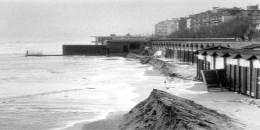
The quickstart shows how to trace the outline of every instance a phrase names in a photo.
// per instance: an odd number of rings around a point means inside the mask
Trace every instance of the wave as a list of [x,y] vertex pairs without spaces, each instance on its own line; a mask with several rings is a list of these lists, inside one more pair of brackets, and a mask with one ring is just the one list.
[[87,89],[91,90],[93,89],[97,89],[95,88],[90,87],[92,88],[87,88],[73,89],[60,90],[56,91],[52,91],[40,93],[32,94],[25,95],[19,96],[14,96],[2,98],[0,98],[0,100],[8,100],[20,98],[27,98],[39,96],[43,96],[55,94],[64,93],[78,91],[86,90]]

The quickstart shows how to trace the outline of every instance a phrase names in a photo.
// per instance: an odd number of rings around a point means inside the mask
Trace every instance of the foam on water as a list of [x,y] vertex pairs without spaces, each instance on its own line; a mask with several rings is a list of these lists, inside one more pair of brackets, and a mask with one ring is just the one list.
[[127,111],[137,103],[132,100],[139,96],[133,92],[136,88],[133,83],[144,81],[148,79],[144,74],[144,66],[135,61],[130,61],[120,57],[116,57],[112,59],[108,57],[87,57],[83,56],[61,57],[25,57],[22,55],[0,55],[1,61],[5,61],[0,64],[0,118],[0,129],[11,130],[15,129],[24,130],[38,130],[58,128],[61,129],[82,121],[89,121],[103,118],[108,112],[121,111]]
[[105,119],[109,113],[109,112],[101,114],[100,115],[94,118],[86,120],[82,120],[71,122],[72,121],[65,123],[67,124],[63,127],[50,129],[51,130],[63,130],[70,127],[74,126],[75,124],[84,123],[92,122],[100,120]]
[[[23,46],[22,44],[15,44],[15,46],[10,46],[6,43],[6,47],[2,48],[0,52],[12,52],[18,48],[22,50],[15,55],[0,54],[0,69],[0,129],[9,130],[60,130],[68,127],[80,122],[87,122],[105,118],[109,112],[122,111],[127,111],[148,95],[150,90],[156,87],[163,87],[163,81],[164,77],[160,77],[160,73],[155,71],[148,65],[142,65],[136,60],[131,60],[120,57],[93,57],[79,56],[57,57],[24,57],[23,53],[27,49],[34,48],[34,50],[44,48],[43,54],[60,54],[59,49],[50,44],[41,44],[45,47],[39,47],[39,44],[30,43]],[[136,89],[141,89],[144,97],[137,100],[136,99],[141,96],[135,93]],[[163,52],[158,52],[161,56]],[[58,44],[54,44],[56,47]],[[177,69],[176,71],[181,71]],[[189,67],[184,68],[188,69]]]

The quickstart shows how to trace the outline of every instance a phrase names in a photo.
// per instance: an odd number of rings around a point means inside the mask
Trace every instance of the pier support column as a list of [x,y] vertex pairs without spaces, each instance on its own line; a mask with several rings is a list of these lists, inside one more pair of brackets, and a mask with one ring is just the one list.
[[194,56],[195,58],[194,49],[192,45],[191,52],[191,63],[194,64]]

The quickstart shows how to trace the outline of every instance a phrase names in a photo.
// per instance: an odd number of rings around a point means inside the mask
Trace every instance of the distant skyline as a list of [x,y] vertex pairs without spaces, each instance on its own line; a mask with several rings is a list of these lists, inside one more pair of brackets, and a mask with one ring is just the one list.
[[160,21],[168,19],[182,17],[212,9],[212,7],[237,7],[246,8],[246,6],[260,4],[260,0],[0,0],[0,41],[89,41],[89,36],[102,35],[108,35],[113,33],[119,35],[125,35],[126,33],[141,35],[154,33],[154,24]]

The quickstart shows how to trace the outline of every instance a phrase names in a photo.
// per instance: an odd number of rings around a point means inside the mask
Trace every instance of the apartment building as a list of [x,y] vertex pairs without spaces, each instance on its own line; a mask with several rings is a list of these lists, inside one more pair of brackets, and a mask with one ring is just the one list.
[[236,18],[237,14],[238,14],[243,10],[240,8],[235,7],[233,8],[222,8],[214,7],[212,8],[214,9],[210,10],[196,14],[192,15],[189,16],[191,20],[190,23],[190,28],[193,29],[197,29],[202,26],[212,26],[220,24],[220,23],[229,21],[235,18]]
[[155,25],[155,35],[158,36],[167,36],[174,32],[178,31],[178,19],[172,18],[174,19],[169,20],[165,20],[160,22]]
[[228,8],[224,8],[214,7],[212,8],[214,9],[210,10],[196,14],[190,15],[189,17],[190,21],[186,21],[187,28],[190,28],[195,30],[202,26],[212,26],[217,25],[224,22],[227,22],[234,19],[238,17],[243,17],[248,18],[249,21],[253,28],[258,29],[260,29],[260,11],[258,5],[255,5],[251,6],[247,6],[247,9],[237,8],[239,7]]

